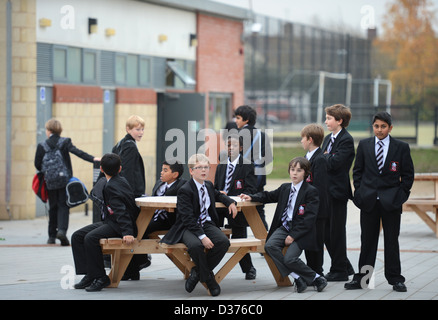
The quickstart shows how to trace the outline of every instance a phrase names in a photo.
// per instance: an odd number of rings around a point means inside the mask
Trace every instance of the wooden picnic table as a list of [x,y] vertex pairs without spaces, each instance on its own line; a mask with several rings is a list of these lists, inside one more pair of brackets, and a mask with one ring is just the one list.
[[[403,211],[412,211],[416,213],[432,230],[438,238],[438,218],[437,220],[438,212],[438,173],[417,173],[415,175],[413,188],[414,188],[422,183],[432,182],[432,187],[427,194],[424,194],[424,190],[421,195],[415,195],[411,196],[408,200],[403,206]],[[429,211],[431,215],[427,214]],[[428,189],[427,187],[425,188],[422,189]]]
[[[163,209],[169,212],[174,212],[176,207],[177,196],[162,196],[160,197],[147,197],[137,198],[136,201],[141,210],[136,222],[138,231],[138,235],[134,244],[128,245],[122,243],[121,239],[101,239],[101,245],[104,253],[112,254],[112,262],[110,274],[111,283],[110,287],[117,287],[134,253],[135,254],[148,254],[157,253],[166,254],[170,259],[184,275],[187,278],[194,264],[187,253],[187,249],[184,244],[180,243],[173,245],[161,244],[159,235],[164,235],[166,231],[155,232],[149,236],[149,239],[142,239],[145,232],[156,210]],[[215,275],[216,281],[219,283],[243,257],[250,252],[255,252],[262,253],[278,286],[290,286],[292,281],[287,277],[282,277],[273,261],[269,256],[265,254],[264,247],[267,235],[267,231],[257,211],[256,206],[261,204],[255,202],[243,201],[238,197],[230,197],[236,201],[238,210],[242,211],[252,231],[254,238],[241,239],[231,239],[228,252],[234,253]],[[216,208],[225,207],[222,203],[216,202]]]

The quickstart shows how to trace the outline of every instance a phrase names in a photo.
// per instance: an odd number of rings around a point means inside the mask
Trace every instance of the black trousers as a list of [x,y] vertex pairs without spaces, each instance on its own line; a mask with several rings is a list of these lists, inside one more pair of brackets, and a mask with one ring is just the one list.
[[122,235],[114,230],[111,226],[102,222],[98,222],[84,227],[74,232],[71,238],[71,243],[76,272],[79,275],[83,274],[88,276],[93,279],[102,277],[106,274],[104,266],[102,250],[99,242],[101,238],[122,237]]
[[346,242],[346,230],[347,208],[347,204],[348,200],[341,200],[330,198],[330,209],[329,217],[327,220],[325,234],[325,244],[328,252],[331,258],[331,265],[330,272],[343,273],[348,273],[347,270],[351,269],[351,264],[347,257]]
[[362,276],[365,274],[360,272],[364,266],[370,266],[374,268],[377,253],[380,230],[380,223],[382,221],[384,241],[384,269],[385,277],[389,284],[393,285],[397,282],[404,282],[405,278],[401,274],[401,268],[399,244],[398,237],[399,237],[401,220],[401,210],[386,211],[378,200],[373,209],[369,212],[361,211],[360,221],[361,227],[361,250],[359,260],[359,275]]
[[69,223],[69,208],[66,203],[67,197],[65,187],[60,189],[48,190],[49,206],[49,218],[48,233],[49,237],[54,238],[56,237],[57,232],[61,230],[67,232],[68,227]]
[[305,250],[305,255],[308,266],[316,272],[321,275],[323,274],[324,250],[324,239],[326,222],[326,218],[316,219],[317,244],[317,250],[313,251],[309,250]]
[[182,242],[187,246],[189,254],[197,267],[200,277],[200,282],[205,282],[210,276],[213,270],[220,262],[226,253],[230,245],[229,239],[227,238],[219,228],[212,223],[206,222],[203,227],[205,234],[213,243],[214,247],[206,252],[201,240],[189,230],[185,230],[182,237]]

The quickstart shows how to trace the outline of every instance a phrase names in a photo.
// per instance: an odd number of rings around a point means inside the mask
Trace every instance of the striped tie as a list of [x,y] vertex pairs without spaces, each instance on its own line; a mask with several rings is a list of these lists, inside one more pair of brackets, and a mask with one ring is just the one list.
[[232,178],[232,176],[234,171],[234,167],[231,163],[228,165],[228,169],[227,176],[226,178],[224,191],[227,193],[228,193],[230,186]]
[[201,225],[202,226],[203,226],[207,219],[207,213],[206,202],[206,198],[205,185],[203,185],[200,190],[201,192],[201,197],[202,201],[201,206],[201,212],[198,220]]
[[290,231],[290,229],[289,224],[287,219],[288,217],[288,210],[291,206],[293,196],[296,190],[295,187],[293,187],[289,195],[288,203],[283,212],[281,220],[282,222],[283,227],[288,231]]
[[[161,210],[156,210],[155,213],[153,220],[156,221],[157,221],[159,217],[160,219],[165,220],[167,219],[167,211],[164,209],[159,209]],[[164,196],[168,189],[169,188],[167,184],[164,190],[159,196]]]
[[383,165],[383,142],[379,140],[378,143],[379,146],[378,149],[376,156],[377,164],[379,171],[379,173],[382,173]]
[[333,146],[335,140],[334,136],[332,136],[328,146],[327,148],[327,152],[330,153]]

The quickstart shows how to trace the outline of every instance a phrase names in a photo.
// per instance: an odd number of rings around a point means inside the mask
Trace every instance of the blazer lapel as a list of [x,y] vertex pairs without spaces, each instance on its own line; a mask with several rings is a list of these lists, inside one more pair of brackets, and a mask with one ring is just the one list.
[[307,184],[303,182],[303,183],[297,195],[297,197],[294,205],[293,216],[294,218],[297,214],[297,210],[298,210],[300,205],[305,204],[301,201],[303,201],[303,196],[305,193],[307,186]]
[[387,154],[383,167],[382,172],[388,170],[389,170],[390,167],[389,162],[395,159],[394,158],[394,157],[397,150],[397,146],[393,144],[395,144],[395,143],[392,137],[390,135],[390,139],[389,146]]

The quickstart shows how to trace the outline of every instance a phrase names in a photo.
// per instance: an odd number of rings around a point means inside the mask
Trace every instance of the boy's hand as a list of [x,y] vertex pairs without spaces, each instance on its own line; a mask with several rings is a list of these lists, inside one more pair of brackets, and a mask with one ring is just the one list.
[[235,203],[233,203],[228,207],[229,211],[229,214],[232,214],[233,219],[235,218],[238,212]]
[[213,242],[207,237],[204,237],[201,241],[205,248],[208,249],[212,249],[214,246]]
[[294,238],[293,238],[289,235],[288,235],[285,240],[285,245],[288,246],[292,244],[294,240]]
[[135,240],[135,238],[134,237],[130,235],[127,235],[123,237],[123,242],[129,245],[130,244],[132,244]]
[[247,201],[251,201],[252,199],[249,195],[241,194],[240,197],[242,200]]

